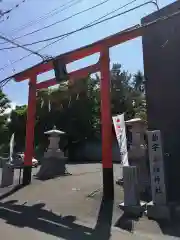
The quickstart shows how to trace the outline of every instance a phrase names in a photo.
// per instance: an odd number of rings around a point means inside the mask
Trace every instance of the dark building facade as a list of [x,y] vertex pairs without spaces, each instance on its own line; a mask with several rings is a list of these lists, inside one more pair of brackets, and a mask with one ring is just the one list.
[[[147,27],[144,31],[142,42],[143,42],[144,68],[146,80],[148,125],[149,129],[161,129],[163,144],[165,154],[164,158],[165,164],[165,171],[167,187],[168,199],[170,201],[180,201],[180,13],[178,15],[168,19],[169,20],[162,21]],[[143,24],[153,21],[161,17],[180,11],[180,1],[178,1],[142,19]]]

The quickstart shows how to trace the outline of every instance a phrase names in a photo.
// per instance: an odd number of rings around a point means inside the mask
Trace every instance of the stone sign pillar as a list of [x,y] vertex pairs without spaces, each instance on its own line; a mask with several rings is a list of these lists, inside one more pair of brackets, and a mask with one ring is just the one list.
[[51,130],[44,133],[47,135],[49,135],[49,140],[50,142],[47,150],[44,154],[44,158],[42,160],[41,166],[39,171],[36,175],[37,178],[42,179],[49,179],[59,175],[64,175],[66,171],[65,166],[66,161],[67,159],[64,155],[63,151],[60,149],[59,148],[60,135],[65,134],[65,133],[56,129],[56,127],[55,127]]
[[148,138],[148,147],[150,167],[151,181],[152,198],[152,202],[148,204],[147,209],[147,213],[149,217],[158,218],[169,218],[170,216],[169,208],[167,207],[166,190],[165,182],[164,169],[163,151],[162,150],[161,135],[160,130],[156,130],[154,131],[149,131],[147,132]]
[[157,131],[149,131],[147,132],[148,136],[148,143],[149,155],[150,169],[151,179],[152,199],[154,204],[157,205],[161,205],[166,204],[166,192],[165,183],[164,170],[163,155],[162,150],[161,135],[159,130],[155,130]]

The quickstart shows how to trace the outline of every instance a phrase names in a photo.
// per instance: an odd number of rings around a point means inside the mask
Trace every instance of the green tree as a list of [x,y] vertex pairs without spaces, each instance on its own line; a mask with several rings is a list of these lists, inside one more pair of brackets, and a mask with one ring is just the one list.
[[111,97],[112,111],[112,115],[118,114],[121,113],[125,113],[125,119],[131,119],[129,118],[139,117],[145,120],[146,120],[146,111],[145,90],[145,80],[142,72],[140,71],[139,71],[133,76],[127,71],[122,70],[122,68],[120,64],[113,64],[111,71]]
[[145,93],[145,79],[143,73],[140,71],[138,71],[135,75],[134,73],[133,80],[133,86],[135,90],[141,92],[141,93]]
[[9,107],[10,109],[10,101],[6,95],[4,94],[2,90],[0,90],[0,137],[0,152],[7,151],[7,146],[9,135],[8,129],[7,125],[8,115],[6,112]]
[[13,110],[12,111],[10,115],[10,120],[8,124],[8,126],[10,137],[14,132],[15,134],[15,150],[18,151],[24,151],[25,145],[26,127],[27,110],[27,106],[25,105],[21,105],[23,106],[15,106],[17,107]]
[[133,117],[134,115],[133,100],[132,98],[133,88],[131,84],[131,74],[127,71],[122,70],[122,68],[120,64],[113,64],[111,72],[111,99],[112,111],[112,115],[120,114],[121,113],[125,113],[125,119],[128,119]]
[[10,109],[10,101],[7,97],[3,92],[4,91],[0,90],[0,115],[5,114],[5,112],[9,107]]
[[145,92],[145,79],[143,73],[140,71],[138,71],[135,75],[134,73],[133,79],[134,97],[134,102],[133,102],[135,113],[135,117],[138,117],[146,121],[147,121],[146,105]]

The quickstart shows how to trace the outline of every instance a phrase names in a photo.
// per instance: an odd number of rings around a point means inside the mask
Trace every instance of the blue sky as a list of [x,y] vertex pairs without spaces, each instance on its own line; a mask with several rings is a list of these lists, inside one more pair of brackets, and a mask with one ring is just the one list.
[[[105,0],[82,0],[78,3],[67,9],[62,11],[61,5],[71,1],[69,0],[27,0],[9,14],[9,19],[0,23],[0,33],[1,33],[10,38],[16,37],[32,31],[49,24],[69,16],[77,12],[104,1]],[[155,6],[152,3],[141,8],[109,21],[70,36],[48,48],[44,49],[41,54],[53,56],[72,50],[91,43],[115,33],[133,25],[140,23],[140,19],[145,16],[156,10]],[[32,35],[19,39],[19,43],[26,43],[66,33],[80,27],[131,1],[129,0],[109,0],[108,2],[90,11],[47,29]],[[113,48],[110,51],[111,63],[116,62],[121,63],[124,69],[134,73],[138,70],[143,70],[143,63],[141,38],[136,39]],[[28,88],[27,81],[21,83],[11,82],[3,89],[13,103],[18,104],[23,104],[27,103],[28,93]],[[33,55],[15,64],[11,65],[3,71],[0,71],[0,80],[13,74],[13,69],[18,72],[27,68],[37,63],[41,60],[39,57]],[[29,53],[22,49],[15,49],[13,50],[5,50],[0,52],[0,68],[5,65],[22,57]],[[18,28],[25,24],[46,14],[57,7],[59,12],[53,16],[37,23],[18,32],[13,32],[13,30]],[[79,61],[72,64],[67,68],[70,70],[82,67],[96,61],[97,56],[93,56],[83,61]],[[21,2],[21,0],[4,0],[0,3],[1,9],[6,10],[15,6],[16,4]],[[138,0],[134,3],[116,13],[119,13],[149,0]],[[176,0],[158,0],[159,7],[161,8],[175,1]],[[30,47],[35,51],[44,46],[47,43],[42,43]],[[0,48],[10,46],[10,44],[0,45]],[[75,0],[71,4],[79,1]]]

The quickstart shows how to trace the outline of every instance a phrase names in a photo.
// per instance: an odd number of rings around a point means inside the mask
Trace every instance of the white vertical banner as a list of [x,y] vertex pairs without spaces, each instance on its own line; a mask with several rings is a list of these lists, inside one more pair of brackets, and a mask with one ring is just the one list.
[[166,204],[166,192],[165,183],[164,170],[163,153],[162,148],[161,135],[160,130],[156,130],[154,131],[147,131],[148,139],[148,143],[149,159],[150,165],[151,183],[152,197],[153,203],[157,205],[161,205]]
[[126,131],[124,118],[124,114],[122,114],[120,115],[114,116],[112,117],[115,130],[116,136],[120,150],[121,159],[123,166],[129,166],[128,157],[127,144],[126,135]]
[[10,162],[14,161],[13,160],[14,144],[15,144],[14,140],[15,134],[13,133],[10,140],[9,146],[10,146],[9,150],[9,154]]

